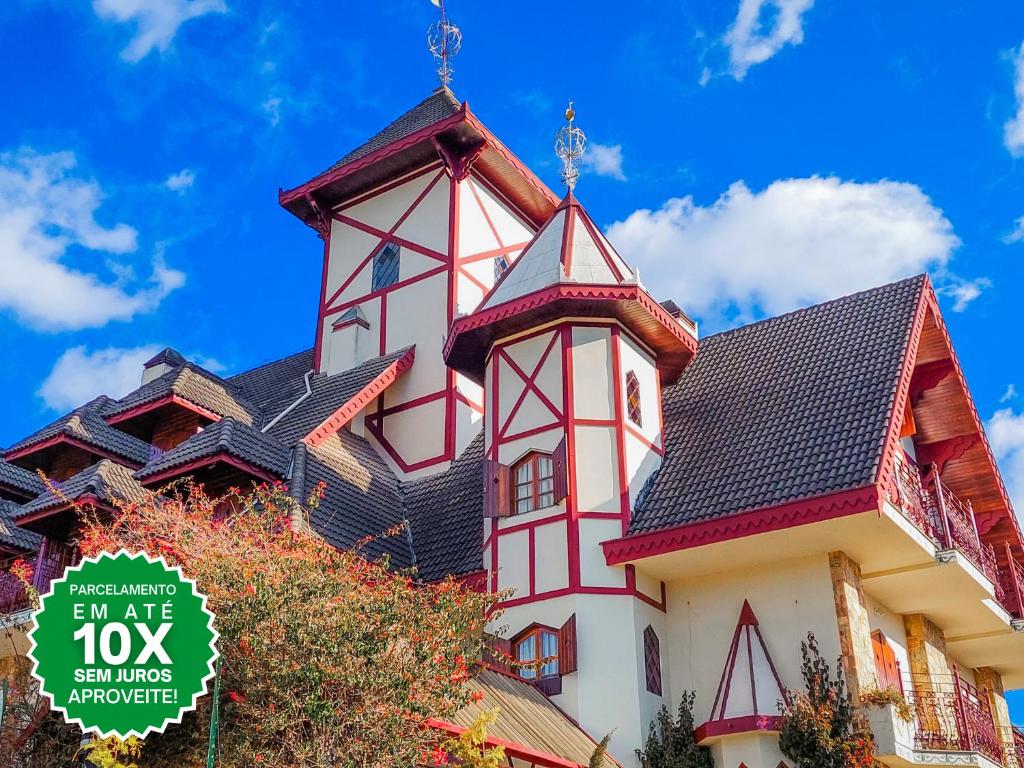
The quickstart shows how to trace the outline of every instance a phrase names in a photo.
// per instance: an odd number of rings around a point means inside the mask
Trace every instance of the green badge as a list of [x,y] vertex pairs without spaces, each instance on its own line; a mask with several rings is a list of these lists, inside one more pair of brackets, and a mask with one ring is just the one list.
[[213,615],[206,607],[206,597],[197,593],[194,580],[186,579],[179,567],[170,567],[164,559],[122,550],[115,555],[103,553],[67,570],[64,577],[53,582],[51,592],[42,598],[40,607],[34,614],[35,626],[29,634],[31,645],[29,653],[42,693],[50,698],[53,709],[63,713],[67,721],[104,737],[144,737],[153,731],[162,732],[169,723],[180,723],[182,714],[195,708],[197,698],[207,692],[207,682],[213,677],[218,633],[213,629]]

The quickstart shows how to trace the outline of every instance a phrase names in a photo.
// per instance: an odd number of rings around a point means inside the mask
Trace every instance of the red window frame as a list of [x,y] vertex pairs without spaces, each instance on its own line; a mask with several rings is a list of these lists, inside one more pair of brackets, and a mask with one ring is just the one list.
[[638,427],[642,427],[642,420],[640,390],[639,380],[634,371],[630,370],[626,374],[625,380],[626,384],[627,416]]
[[[511,485],[511,500],[512,514],[526,514],[533,511],[555,505],[556,501],[554,469],[554,461],[551,454],[539,452],[531,452],[512,465],[510,473]],[[528,467],[528,477],[524,480],[520,480],[520,470]],[[541,487],[546,481],[547,489]],[[521,509],[520,503],[525,504]]]

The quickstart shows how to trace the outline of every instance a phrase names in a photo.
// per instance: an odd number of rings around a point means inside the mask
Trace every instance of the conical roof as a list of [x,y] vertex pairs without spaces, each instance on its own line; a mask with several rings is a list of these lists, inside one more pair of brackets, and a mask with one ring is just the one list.
[[447,364],[478,383],[482,383],[486,356],[492,343],[501,337],[567,317],[598,317],[618,320],[655,353],[664,384],[673,383],[696,353],[697,341],[695,327],[677,319],[648,294],[631,270],[570,191],[508,270],[506,271],[472,314],[455,320],[444,351]]
[[788,695],[782,683],[761,632],[758,620],[748,601],[744,600],[740,615],[730,646],[709,720],[696,730],[699,739],[753,731],[765,731],[778,730],[779,702],[788,700]]
[[616,285],[637,283],[634,274],[600,231],[573,195],[569,193],[558,206],[551,217],[503,276],[481,305],[481,309],[487,309],[559,283],[576,283]]

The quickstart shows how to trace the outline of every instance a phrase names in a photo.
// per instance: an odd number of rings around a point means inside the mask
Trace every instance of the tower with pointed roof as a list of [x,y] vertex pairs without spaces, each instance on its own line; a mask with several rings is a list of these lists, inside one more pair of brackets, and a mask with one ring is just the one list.
[[[660,402],[662,385],[676,381],[696,351],[695,327],[671,315],[653,299],[576,198],[572,189],[579,153],[565,151],[567,193],[517,259],[472,313],[455,321],[445,349],[447,364],[485,389],[485,497],[484,560],[493,591],[512,591],[501,621],[524,629],[509,638],[508,652],[519,662],[537,662],[536,681],[590,733],[613,733],[612,742],[621,754],[640,741],[663,700],[661,655],[646,659],[643,647],[665,636],[663,590],[659,581],[639,577],[631,567],[611,568],[602,562],[600,543],[626,533],[632,508],[659,465],[663,448]],[[621,662],[625,659],[647,660],[645,665]],[[556,663],[544,663],[558,648]]]

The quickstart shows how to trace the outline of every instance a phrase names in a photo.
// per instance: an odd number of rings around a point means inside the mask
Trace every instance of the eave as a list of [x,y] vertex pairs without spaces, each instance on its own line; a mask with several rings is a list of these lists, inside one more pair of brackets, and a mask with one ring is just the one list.
[[637,284],[604,284],[560,283],[458,319],[453,324],[444,352],[446,363],[478,384],[483,384],[486,356],[492,344],[497,340],[530,327],[534,327],[563,318],[580,317],[597,317],[617,319],[656,354],[663,382],[667,385],[675,382],[697,351],[697,340]]
[[[543,766],[547,768],[586,768],[582,764],[541,751],[522,744],[494,737],[489,735],[486,740],[487,747],[502,747],[508,757],[519,759],[537,766]],[[426,724],[430,727],[456,737],[461,736],[469,729],[435,718],[428,718]]]
[[53,447],[64,445],[82,450],[93,456],[109,459],[115,462],[129,467],[133,469],[138,469],[142,467],[141,463],[99,447],[77,438],[61,433],[36,443],[30,444],[4,454],[4,459],[12,463]]
[[128,421],[150,413],[160,408],[171,405],[196,414],[211,421],[220,421],[221,416],[176,394],[169,394],[158,398],[146,403],[143,403],[105,418],[106,424],[113,425]]
[[321,219],[328,211],[361,194],[436,161],[445,155],[476,154],[473,170],[498,189],[536,226],[540,226],[558,203],[558,198],[471,113],[468,103],[463,103],[459,112],[383,146],[358,159],[327,171],[293,189],[279,191],[279,203],[309,226],[319,231],[322,225]]
[[219,452],[190,461],[177,466],[168,468],[150,476],[136,477],[139,483],[147,488],[152,488],[160,485],[165,482],[189,475],[201,469],[209,469],[218,464],[224,464],[264,482],[274,482],[280,479],[276,474],[257,466],[250,462],[238,458],[224,451]]

